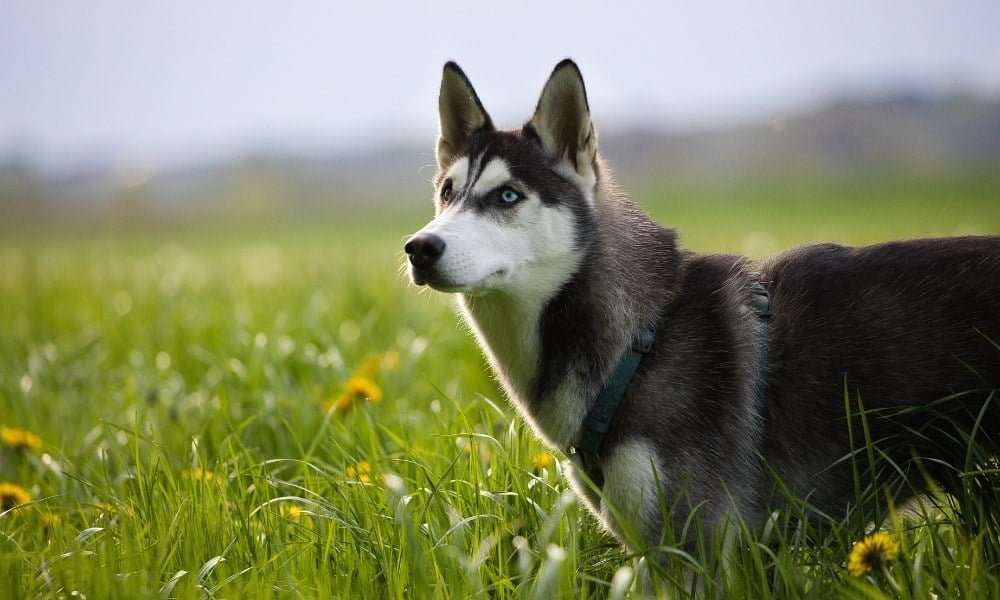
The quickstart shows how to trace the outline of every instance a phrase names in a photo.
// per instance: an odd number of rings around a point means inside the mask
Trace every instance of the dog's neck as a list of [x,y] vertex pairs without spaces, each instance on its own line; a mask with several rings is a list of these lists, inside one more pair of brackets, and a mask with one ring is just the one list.
[[588,238],[586,247],[567,263],[564,277],[526,294],[493,293],[476,296],[460,295],[460,305],[496,375],[515,405],[545,442],[563,451],[577,443],[585,416],[605,380],[637,330],[654,322],[670,295],[669,287],[674,282],[677,259],[673,232],[660,228],[628,200],[613,193],[598,194],[593,215],[596,234]]
[[[486,355],[493,371],[509,398],[522,415],[529,422],[544,441],[557,448],[564,449],[573,443],[582,419],[571,406],[562,419],[547,416],[541,409],[551,398],[540,398],[533,386],[541,364],[540,329],[541,316],[549,299],[519,298],[506,294],[489,294],[473,297],[464,295],[460,297],[460,306]],[[568,376],[563,387],[576,387]]]

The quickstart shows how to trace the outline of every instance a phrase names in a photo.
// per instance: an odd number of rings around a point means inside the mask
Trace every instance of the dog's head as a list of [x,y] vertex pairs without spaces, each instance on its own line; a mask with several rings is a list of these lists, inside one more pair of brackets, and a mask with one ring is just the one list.
[[435,218],[405,243],[412,282],[442,291],[475,294],[503,292],[520,295],[552,294],[575,272],[581,259],[579,249],[593,219],[593,204],[598,175],[596,141],[582,77],[576,65],[568,59],[557,65],[544,87],[533,117],[520,130],[504,131],[496,129],[466,75],[451,61],[444,68],[439,99],[440,132],[437,144],[438,172],[435,179]]

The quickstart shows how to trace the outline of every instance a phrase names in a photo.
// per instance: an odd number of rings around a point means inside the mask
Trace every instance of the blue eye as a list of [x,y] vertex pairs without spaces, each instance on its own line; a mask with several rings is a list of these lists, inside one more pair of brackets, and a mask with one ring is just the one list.
[[501,191],[500,195],[500,199],[505,203],[510,204],[514,203],[522,199],[522,196],[517,192],[510,188],[506,188]]

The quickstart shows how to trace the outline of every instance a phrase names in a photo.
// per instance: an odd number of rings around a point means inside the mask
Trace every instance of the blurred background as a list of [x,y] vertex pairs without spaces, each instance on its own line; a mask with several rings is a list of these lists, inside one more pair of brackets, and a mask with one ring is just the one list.
[[[0,556],[0,598],[85,593],[98,597],[310,596],[343,589],[357,597],[405,597],[422,588],[460,597],[489,593],[551,595],[552,572],[573,596],[603,595],[623,555],[566,497],[536,438],[510,414],[474,342],[450,309],[451,298],[409,285],[402,241],[429,220],[441,65],[452,59],[462,64],[498,126],[517,127],[529,117],[552,66],[569,55],[582,67],[602,151],[625,191],[661,222],[677,228],[688,249],[739,252],[760,260],[802,242],[861,243],[928,235],[1000,234],[1000,1],[946,1],[564,2],[164,1],[0,1],[0,486],[35,500],[40,514],[7,510]],[[826,589],[842,575],[840,549],[803,557],[783,589]],[[949,559],[928,559],[926,573],[960,573],[981,554],[977,546],[946,544]],[[966,589],[950,583],[914,583],[924,589]],[[14,428],[25,442],[11,449]]]
[[[123,228],[165,224],[325,219],[359,224],[377,215],[414,214],[400,231],[428,216],[440,67],[451,58],[462,64],[498,125],[515,128],[529,116],[548,71],[563,57],[573,57],[583,70],[603,151],[627,191],[665,221],[699,229],[683,215],[727,203],[781,201],[794,209],[838,198],[860,198],[874,184],[919,201],[898,214],[923,220],[911,233],[997,233],[1000,145],[1000,5],[991,0],[964,2],[618,2],[613,9],[601,3],[335,2],[170,2],[143,6],[102,0],[68,5],[9,0],[0,6],[0,218],[9,234],[53,226]],[[968,197],[954,187],[977,189],[971,211],[941,229],[934,228],[946,203]],[[787,245],[782,234],[777,241],[735,248],[762,255]],[[759,205],[742,216],[752,219],[761,210],[782,214],[785,210]],[[821,228],[806,236],[854,237]],[[906,227],[885,236],[911,234]]]

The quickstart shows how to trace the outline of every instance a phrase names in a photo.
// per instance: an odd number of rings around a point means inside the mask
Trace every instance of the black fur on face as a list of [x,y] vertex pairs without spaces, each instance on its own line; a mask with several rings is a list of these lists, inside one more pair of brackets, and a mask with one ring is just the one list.
[[[472,196],[472,190],[480,171],[495,158],[500,158],[507,164],[516,190],[518,183],[536,194],[545,205],[567,208],[574,216],[577,235],[577,250],[584,251],[596,234],[596,225],[592,203],[578,185],[558,172],[559,162],[546,152],[533,128],[527,124],[522,130],[498,131],[491,128],[484,128],[471,135],[457,157],[468,157],[470,164],[470,174],[461,190],[451,189],[449,204],[454,204],[453,208],[483,212],[497,210],[497,204],[493,201],[491,192],[480,196]],[[453,162],[443,166],[438,175],[436,185],[440,190],[447,182],[444,177]],[[500,207],[504,210],[517,207]]]

